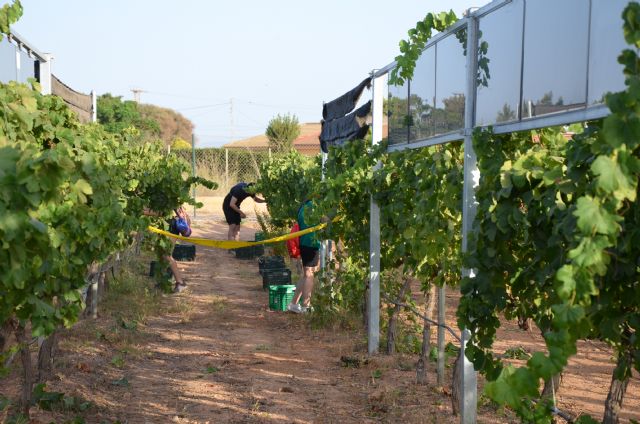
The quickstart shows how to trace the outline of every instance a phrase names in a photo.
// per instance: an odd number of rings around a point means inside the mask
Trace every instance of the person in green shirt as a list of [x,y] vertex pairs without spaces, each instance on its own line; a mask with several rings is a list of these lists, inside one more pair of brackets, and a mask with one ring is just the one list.
[[[288,311],[296,313],[304,313],[309,311],[310,307],[310,302],[314,284],[314,274],[318,270],[320,242],[317,237],[316,232],[313,232],[300,236],[300,253],[303,266],[303,272],[301,277],[296,286],[293,299],[287,307]],[[302,230],[318,225],[308,223],[304,218],[310,216],[313,209],[313,202],[307,199],[298,210],[297,221],[301,231]],[[299,303],[302,298],[301,305]]]

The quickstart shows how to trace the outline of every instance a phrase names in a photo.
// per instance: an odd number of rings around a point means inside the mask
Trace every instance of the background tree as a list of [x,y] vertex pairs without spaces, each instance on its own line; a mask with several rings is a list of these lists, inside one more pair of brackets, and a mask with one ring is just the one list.
[[97,98],[97,114],[98,122],[102,124],[107,132],[115,134],[120,134],[127,128],[134,127],[140,130],[143,140],[150,140],[159,138],[160,132],[160,128],[158,122],[143,117],[138,109],[138,104],[133,101],[122,101],[122,96],[112,96],[109,92]]
[[295,115],[289,115],[289,114],[282,116],[278,114],[277,116],[271,119],[265,132],[265,134],[269,140],[269,147],[276,152],[285,152],[291,150],[293,147],[293,142],[299,135],[301,131],[298,119]]
[[192,148],[191,143],[179,137],[174,139],[171,143],[171,148],[174,150],[178,150],[182,149],[183,150],[188,149],[190,150]]
[[161,107],[149,104],[136,104],[139,112],[142,119],[148,121],[152,121],[157,124],[159,132],[159,138],[163,141],[166,146],[171,145],[176,139],[191,140],[192,131],[194,126],[192,122],[179,113],[171,109]]

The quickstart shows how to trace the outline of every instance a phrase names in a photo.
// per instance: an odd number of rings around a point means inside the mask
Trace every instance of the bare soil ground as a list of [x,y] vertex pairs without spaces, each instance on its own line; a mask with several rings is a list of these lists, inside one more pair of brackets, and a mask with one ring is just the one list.
[[[268,310],[268,294],[263,291],[256,260],[239,260],[227,251],[197,247],[196,261],[180,263],[190,288],[181,294],[161,296],[159,313],[141,323],[133,330],[127,330],[106,319],[84,320],[63,333],[54,376],[46,388],[91,400],[95,405],[84,413],[50,412],[33,408],[33,423],[63,422],[79,414],[88,423],[335,423],[457,423],[460,419],[452,415],[450,389],[436,387],[435,364],[429,363],[429,386],[415,385],[415,357],[403,355],[366,357],[366,337],[359,324],[349,323],[328,329],[312,330],[307,316]],[[574,414],[587,413],[601,417],[613,365],[605,345],[585,341],[580,347],[580,355],[573,360],[564,379],[558,400],[559,408]],[[537,334],[520,330],[508,323],[499,333],[496,352],[516,347],[532,350],[541,343]],[[228,227],[219,220],[204,218],[215,215],[216,203],[210,200],[209,216],[206,209],[194,223],[194,236],[224,239]],[[635,375],[629,386],[623,414],[625,422],[640,418],[640,379]],[[518,422],[508,413],[483,402],[478,413],[478,423],[505,423]],[[0,393],[15,399],[18,394],[18,369],[0,382]],[[448,319],[453,327],[457,295],[450,291],[448,295]],[[242,226],[241,239],[252,240],[255,224]],[[344,367],[343,356],[359,361],[359,367]]]

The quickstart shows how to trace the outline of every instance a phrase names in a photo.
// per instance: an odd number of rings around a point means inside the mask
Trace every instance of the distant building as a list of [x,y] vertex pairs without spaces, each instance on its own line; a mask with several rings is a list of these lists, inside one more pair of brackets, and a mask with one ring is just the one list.
[[[305,123],[300,125],[301,129],[300,135],[293,143],[295,149],[302,154],[310,156],[314,156],[320,153],[320,146],[319,139],[321,128],[321,123]],[[234,149],[248,149],[254,151],[268,151],[269,147],[269,141],[266,135],[262,134],[256,136],[232,142],[224,145],[223,148]]]

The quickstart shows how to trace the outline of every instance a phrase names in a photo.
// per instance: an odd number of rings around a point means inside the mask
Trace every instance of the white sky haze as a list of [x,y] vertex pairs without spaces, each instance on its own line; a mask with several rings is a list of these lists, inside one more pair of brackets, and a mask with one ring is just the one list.
[[132,88],[142,88],[141,102],[175,109],[194,122],[198,147],[216,146],[263,133],[270,119],[277,114],[294,113],[301,123],[320,121],[323,102],[332,100],[358,84],[371,70],[389,64],[399,52],[398,43],[425,13],[453,10],[459,17],[468,7],[485,5],[470,0],[436,1],[401,0],[392,2],[382,1],[327,0],[320,2],[284,0],[209,1],[201,0],[120,0],[98,1],[76,0],[21,0],[24,10],[23,17],[12,27],[39,51],[54,54],[53,73],[69,86],[82,92],[112,93],[126,100],[133,99]]

